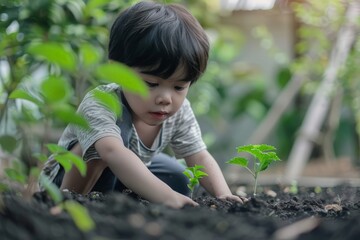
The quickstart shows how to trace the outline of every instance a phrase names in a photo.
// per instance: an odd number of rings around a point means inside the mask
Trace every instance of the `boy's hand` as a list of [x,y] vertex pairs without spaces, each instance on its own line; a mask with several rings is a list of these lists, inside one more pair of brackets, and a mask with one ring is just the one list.
[[199,204],[194,201],[190,198],[179,193],[175,192],[173,193],[175,194],[173,199],[170,199],[164,202],[163,204],[169,207],[177,209],[184,207],[185,205],[189,205],[195,207],[199,205]]
[[235,195],[229,194],[225,195],[221,195],[216,198],[218,198],[222,200],[225,200],[234,201],[238,202],[242,204],[247,202],[248,200],[247,198],[241,197]]

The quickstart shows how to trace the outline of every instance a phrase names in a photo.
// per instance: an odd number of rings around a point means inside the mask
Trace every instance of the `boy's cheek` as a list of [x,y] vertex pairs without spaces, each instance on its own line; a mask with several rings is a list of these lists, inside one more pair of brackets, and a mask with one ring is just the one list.
[[140,99],[145,102],[145,101],[149,101],[151,98],[149,95],[147,96],[139,96]]

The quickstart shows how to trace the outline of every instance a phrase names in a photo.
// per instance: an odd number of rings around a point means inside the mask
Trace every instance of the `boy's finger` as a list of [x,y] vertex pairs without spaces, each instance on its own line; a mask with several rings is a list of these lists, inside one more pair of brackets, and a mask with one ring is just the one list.
[[244,203],[242,199],[238,196],[234,195],[228,195],[220,197],[219,198],[219,199],[227,201],[235,201],[243,204]]
[[240,197],[244,204],[245,203],[249,201],[249,199],[245,197],[244,197]]
[[200,205],[196,202],[191,200],[192,201],[187,202],[186,205],[189,205],[195,207],[199,206]]

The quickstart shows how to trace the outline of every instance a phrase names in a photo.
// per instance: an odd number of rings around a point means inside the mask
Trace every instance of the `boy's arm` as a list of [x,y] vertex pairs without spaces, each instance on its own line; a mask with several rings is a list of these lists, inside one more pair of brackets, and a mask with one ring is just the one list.
[[212,156],[207,150],[202,150],[202,151],[184,158],[188,166],[194,166],[195,164],[204,166],[204,171],[209,175],[200,179],[201,185],[211,194],[216,197],[221,199],[234,200],[243,203],[241,198],[232,194],[228,186],[220,168],[216,161]]
[[105,137],[98,140],[95,144],[96,149],[103,161],[105,161],[108,166],[119,180],[126,186],[138,194],[151,202],[160,203],[175,208],[181,208],[182,206],[187,204],[195,206],[198,204],[189,198],[174,191],[167,185],[150,172],[143,162],[130,150],[126,148],[120,140],[114,137]]

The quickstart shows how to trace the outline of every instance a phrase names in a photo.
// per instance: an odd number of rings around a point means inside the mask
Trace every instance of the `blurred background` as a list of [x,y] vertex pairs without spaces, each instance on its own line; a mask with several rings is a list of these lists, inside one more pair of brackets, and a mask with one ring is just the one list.
[[[228,160],[237,155],[236,146],[265,143],[275,146],[281,161],[273,165],[260,177],[260,181],[289,182],[296,180],[304,184],[334,184],[344,181],[359,184],[360,79],[359,1],[329,0],[168,0],[156,2],[177,3],[185,5],[207,31],[211,44],[211,51],[207,71],[191,89],[188,96],[198,119],[209,150],[216,158],[230,182],[247,182],[251,176],[238,167],[225,164]],[[0,0],[0,165],[4,168],[16,165],[28,174],[34,166],[38,166],[48,155],[46,143],[56,143],[67,123],[77,121],[74,117],[75,110],[87,90],[102,82],[94,70],[98,64],[106,62],[109,28],[120,10],[139,1],[101,0]]]

